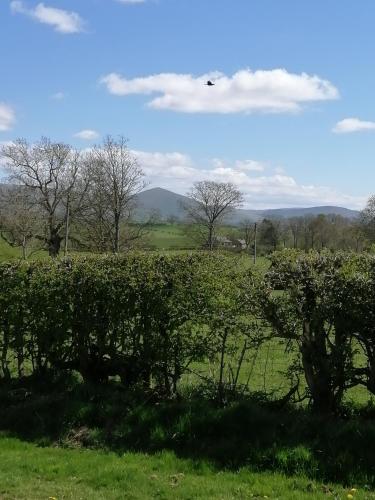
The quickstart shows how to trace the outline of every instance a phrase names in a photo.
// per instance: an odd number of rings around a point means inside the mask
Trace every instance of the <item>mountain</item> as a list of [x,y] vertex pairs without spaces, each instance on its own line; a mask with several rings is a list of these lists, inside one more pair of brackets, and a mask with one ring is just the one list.
[[[157,187],[139,193],[136,200],[137,204],[136,219],[143,220],[153,214],[163,219],[173,218],[184,219],[186,215],[183,206],[191,203],[188,197],[173,192],[162,188]],[[328,215],[334,214],[353,219],[359,215],[357,211],[335,206],[316,206],[318,207],[269,209],[263,210],[241,209],[235,210],[228,218],[228,223],[237,224],[246,219],[257,221],[267,218],[284,218],[306,216],[310,215],[313,216],[321,214]]]
[[142,192],[137,195],[136,202],[137,208],[135,216],[138,219],[144,219],[151,215],[159,216],[162,219],[166,219],[169,217],[175,217],[182,220],[185,216],[185,212],[183,206],[190,203],[190,201],[188,197],[180,195],[168,190],[156,187]]

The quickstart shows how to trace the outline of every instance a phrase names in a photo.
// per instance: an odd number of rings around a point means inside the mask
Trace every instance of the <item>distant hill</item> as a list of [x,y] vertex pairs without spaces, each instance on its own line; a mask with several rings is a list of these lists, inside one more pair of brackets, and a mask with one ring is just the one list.
[[[182,220],[187,216],[183,207],[191,203],[188,197],[173,192],[162,188],[156,187],[139,193],[136,198],[137,208],[135,214],[136,220],[145,220],[151,215],[155,215],[161,219],[165,220],[171,217]],[[336,206],[316,206],[318,207],[268,209],[264,210],[240,209],[235,210],[228,218],[228,223],[235,225],[246,219],[254,221],[259,221],[265,218],[284,218],[323,214],[326,215],[333,214],[352,219],[358,217],[359,212],[354,210]],[[12,188],[12,185],[0,183],[0,188],[6,191]]]
[[177,194],[171,191],[157,187],[144,191],[137,195],[137,201],[136,219],[143,219],[153,214],[163,219],[167,219],[169,217],[175,217],[182,220],[185,216],[185,212],[183,208],[183,204],[189,204],[190,202],[189,198],[185,196]]
[[[185,213],[183,206],[190,203],[189,198],[165,189],[157,187],[141,192],[137,197],[137,202],[136,219],[144,219],[153,214],[163,219],[174,217],[181,220],[185,218]],[[257,221],[267,218],[284,218],[322,214],[327,215],[333,214],[353,219],[359,216],[357,211],[335,206],[317,206],[319,207],[295,208],[287,208],[260,210],[239,209],[235,210],[228,219],[228,222],[232,224],[238,224],[245,219]]]
[[266,210],[262,212],[264,217],[290,217],[312,215],[318,215],[322,214],[327,215],[339,215],[346,218],[355,218],[359,216],[359,212],[354,210],[342,207],[334,206],[316,206],[318,207],[300,208],[288,208],[274,209]]

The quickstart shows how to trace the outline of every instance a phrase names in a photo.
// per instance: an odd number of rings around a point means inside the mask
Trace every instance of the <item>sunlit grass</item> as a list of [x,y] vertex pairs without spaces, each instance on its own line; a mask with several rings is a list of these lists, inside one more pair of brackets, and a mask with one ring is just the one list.
[[[280,474],[264,473],[256,473],[243,469],[233,472],[218,470],[203,461],[184,460],[177,458],[172,452],[163,452],[153,455],[130,453],[119,455],[111,453],[51,448],[41,448],[17,440],[4,437],[0,439],[0,496],[1,500],[20,499],[34,500],[39,499],[96,499],[100,500],[123,499],[246,499],[250,498],[289,499],[321,499],[330,498],[345,499],[351,490],[335,485],[324,484],[299,477],[286,477]],[[375,498],[375,494],[359,490],[354,493],[356,499],[368,499]]]

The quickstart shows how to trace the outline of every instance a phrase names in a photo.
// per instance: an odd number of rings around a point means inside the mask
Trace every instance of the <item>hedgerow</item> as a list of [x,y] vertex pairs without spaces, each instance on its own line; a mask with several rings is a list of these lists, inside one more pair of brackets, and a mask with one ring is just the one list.
[[[220,403],[225,403],[228,389],[235,393],[241,387],[241,368],[261,343],[278,339],[293,347],[298,357],[288,370],[292,383],[285,400],[307,398],[318,413],[332,413],[339,409],[347,390],[360,385],[375,395],[375,256],[326,252],[305,254],[293,251],[277,252],[272,256],[270,270],[264,275],[257,274],[249,265],[247,270],[237,259],[220,254],[199,252],[191,254],[165,256],[149,253],[131,253],[121,256],[76,258],[54,261],[0,265],[0,381],[20,380],[27,375],[44,378],[56,373],[78,372],[86,383],[105,384],[112,378],[119,381],[125,389],[136,388],[146,392],[152,391],[162,399],[179,395],[179,384],[191,367],[214,360],[218,369],[214,383],[216,395]],[[307,387],[301,396],[300,387]]]
[[[22,377],[26,369],[41,377],[49,370],[76,370],[86,382],[105,383],[110,376],[118,377],[126,387],[138,385],[146,389],[153,388],[168,396],[177,392],[178,382],[191,364],[214,354],[218,333],[224,326],[235,323],[239,314],[246,315],[251,303],[248,291],[240,297],[237,292],[250,288],[244,285],[252,273],[244,273],[228,257],[204,254],[165,257],[145,254],[131,254],[120,257],[94,257],[14,265],[0,266],[0,349],[2,378],[9,379],[16,364],[18,377]],[[226,309],[230,314],[230,320],[225,313]]]

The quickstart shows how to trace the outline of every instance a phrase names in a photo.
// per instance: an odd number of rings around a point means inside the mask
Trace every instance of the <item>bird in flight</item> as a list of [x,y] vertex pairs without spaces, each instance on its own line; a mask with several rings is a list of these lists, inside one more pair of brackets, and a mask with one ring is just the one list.
[[208,86],[213,86],[216,84],[214,83],[210,80],[208,80],[206,84]]

